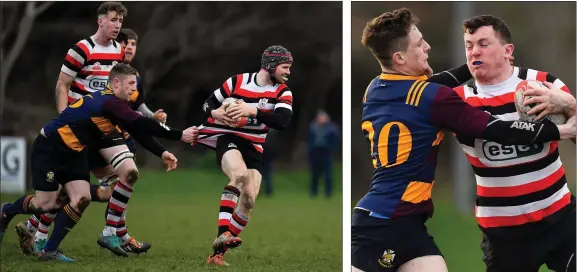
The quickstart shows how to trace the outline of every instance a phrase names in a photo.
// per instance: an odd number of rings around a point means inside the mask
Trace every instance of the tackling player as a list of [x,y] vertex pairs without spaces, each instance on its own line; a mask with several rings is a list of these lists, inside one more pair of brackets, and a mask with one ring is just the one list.
[[[262,55],[260,72],[239,74],[231,77],[206,100],[203,108],[208,118],[200,132],[199,142],[216,150],[216,161],[230,181],[222,194],[220,204],[217,236],[212,245],[214,252],[208,257],[207,264],[228,265],[224,260],[224,255],[227,250],[239,246],[242,241],[238,236],[247,224],[260,188],[263,163],[262,156],[263,149],[262,145],[265,141],[269,127],[278,130],[282,130],[287,127],[291,119],[293,98],[292,93],[285,83],[288,79],[293,59],[291,53],[284,47],[277,45],[267,48]],[[231,104],[225,112],[222,102],[229,97],[243,100]],[[236,127],[235,121],[242,117],[249,117],[248,123],[242,127]]]
[[367,23],[362,36],[362,43],[369,48],[382,67],[382,74],[370,83],[363,98],[362,129],[370,143],[370,153],[374,170],[369,192],[357,203],[352,216],[352,271],[448,271],[440,251],[427,230],[425,223],[434,210],[431,195],[434,182],[437,154],[442,141],[444,128],[465,135],[489,139],[508,144],[531,144],[575,137],[575,124],[557,126],[550,122],[536,123],[516,121],[502,121],[467,104],[449,87],[427,81],[430,70],[427,60],[430,47],[416,26],[418,19],[407,8],[385,13]]
[[[130,109],[127,103],[136,85],[136,70],[124,64],[117,64],[112,69],[109,76],[111,89],[97,92],[82,97],[70,105],[56,118],[43,127],[33,145],[31,160],[33,186],[36,191],[36,195],[25,195],[12,203],[4,203],[0,209],[0,239],[3,238],[5,230],[13,217],[19,214],[43,213],[49,211],[57,211],[53,233],[39,255],[41,261],[54,259],[70,263],[76,260],[63,255],[58,249],[59,244],[80,219],[84,211],[90,204],[88,153],[88,147],[98,144],[103,135],[118,135],[115,125],[121,124],[129,130],[143,146],[157,156],[162,158],[170,171],[177,167],[177,159],[156,142],[152,136],[182,141],[186,143],[193,143],[198,135],[198,131],[194,126],[183,131],[167,127],[149,118],[144,117]],[[112,162],[121,177],[115,189],[115,193],[121,193],[122,199],[130,197],[130,187],[138,178],[138,171],[127,150],[115,156]],[[60,189],[65,189],[69,200],[68,204],[62,205],[57,201]],[[108,206],[120,215],[123,202],[117,202],[116,206]],[[104,152],[111,152],[109,148]]]
[[[457,133],[457,137],[474,171],[477,185],[477,195],[475,212],[478,224],[483,234],[481,246],[487,271],[537,271],[544,263],[553,271],[575,271],[576,221],[575,200],[568,188],[564,169],[560,158],[557,141],[524,145],[502,145],[480,137],[464,136]],[[454,90],[471,106],[481,109],[504,121],[520,120],[516,109],[514,95],[517,84],[523,80],[535,80],[546,83],[553,90],[543,89],[526,91],[526,95],[537,93],[549,100],[531,98],[525,103],[548,102],[538,106],[531,113],[549,108],[543,115],[562,111],[568,118],[575,115],[575,99],[561,80],[546,72],[510,65],[506,59],[514,50],[510,29],[502,19],[489,15],[482,15],[465,20],[463,24],[467,64],[475,80]],[[555,104],[562,105],[556,109]]]
[[[104,2],[97,10],[98,31],[93,35],[80,41],[69,49],[59,75],[56,88],[56,99],[57,107],[59,114],[69,104],[83,96],[106,89],[109,71],[116,64],[122,62],[124,55],[124,50],[120,44],[114,40],[119,33],[124,18],[127,14],[127,9],[121,4],[117,2]],[[112,148],[116,151],[109,155],[115,154],[124,150],[125,144],[121,137],[105,136],[97,145],[93,145],[89,151],[89,167],[93,174],[98,178],[100,183],[115,181],[119,179],[114,170],[109,164],[112,157],[104,158],[99,150]],[[37,214],[36,218],[29,219],[27,231],[22,228],[22,224],[17,225],[16,230],[20,238],[20,245],[24,253],[29,253],[31,231],[33,231],[35,220],[39,222],[36,234],[36,241],[33,247],[38,249],[42,248],[48,237],[48,227],[54,219],[55,214],[47,214],[43,215]],[[114,235],[100,239],[118,254],[123,251],[118,238]],[[101,188],[97,185],[90,185],[92,200],[99,201],[106,201],[98,198]]]
[[[16,230],[19,235],[20,247],[25,254],[38,253],[42,248],[47,239],[49,229],[55,214],[45,213],[38,218],[36,215],[31,216],[26,223],[17,223]],[[151,248],[151,244],[146,242],[140,242],[129,235],[126,226],[126,210],[122,214],[116,228],[116,235],[121,239],[121,246],[124,251],[135,253],[145,253]],[[167,116],[163,110],[157,110],[154,114],[150,111],[144,102],[144,92],[139,75],[137,73],[137,81],[136,90],[132,92],[131,99],[129,104],[132,109],[141,113],[145,116],[159,121],[165,123]],[[137,34],[132,30],[124,28],[119,33],[116,40],[125,50],[125,56],[122,63],[130,64],[133,60],[136,53],[136,49],[138,38]],[[115,182],[119,179],[115,173],[110,173],[108,179],[100,185],[91,185],[91,191],[92,201],[103,202],[108,203],[113,192]],[[136,153],[134,140],[127,132],[123,131],[122,133],[130,152]],[[95,165],[104,165],[108,164],[102,156],[98,153],[92,153],[93,156],[91,162],[99,162]],[[31,234],[34,236],[34,242],[30,243]]]

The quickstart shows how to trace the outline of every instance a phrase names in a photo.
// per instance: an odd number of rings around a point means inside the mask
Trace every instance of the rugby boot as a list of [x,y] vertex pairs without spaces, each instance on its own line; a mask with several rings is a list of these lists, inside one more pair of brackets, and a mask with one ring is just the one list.
[[120,245],[120,238],[118,238],[115,234],[113,235],[103,236],[105,235],[101,234],[98,239],[97,242],[100,247],[110,250],[113,254],[118,255],[116,256],[128,257],[128,254],[124,251]]
[[130,240],[123,245],[121,246],[124,251],[127,252],[138,254],[142,253],[146,253],[151,247],[151,244],[146,242],[139,242],[133,237],[131,237]]
[[217,266],[230,266],[230,264],[225,261],[224,260],[224,255],[223,253],[220,253],[216,254],[210,254],[207,260],[207,264],[213,264]]
[[215,250],[220,248],[231,249],[235,248],[241,245],[242,244],[242,240],[238,237],[233,236],[230,232],[231,231],[226,231],[219,236],[214,240],[213,245],[212,245]]
[[45,261],[56,260],[62,262],[76,262],[76,260],[72,258],[65,256],[61,250],[57,250],[49,252],[47,252],[42,249],[39,254],[39,260],[41,261]]
[[30,232],[26,226],[24,222],[21,222],[17,224],[16,223],[15,230],[19,238],[19,245],[22,252],[26,255],[31,255],[33,252],[33,241],[34,235],[35,233]]
[[42,252],[47,243],[47,239],[35,239],[34,242],[30,243],[32,244],[32,249],[33,253],[39,256]]

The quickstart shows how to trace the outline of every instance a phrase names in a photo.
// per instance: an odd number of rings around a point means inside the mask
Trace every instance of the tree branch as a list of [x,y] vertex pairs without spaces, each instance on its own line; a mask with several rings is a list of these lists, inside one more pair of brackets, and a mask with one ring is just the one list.
[[45,2],[38,7],[36,8],[35,12],[35,16],[37,16],[42,13],[49,7],[54,3],[51,1],[49,2]]
[[25,8],[24,15],[20,21],[17,37],[5,60],[3,60],[0,64],[2,72],[0,75],[0,116],[2,116],[6,91],[6,83],[12,68],[21,52],[24,48],[29,35],[33,27],[36,16],[37,16],[48,8],[53,2],[49,2],[45,3],[37,10],[35,2],[27,2]]

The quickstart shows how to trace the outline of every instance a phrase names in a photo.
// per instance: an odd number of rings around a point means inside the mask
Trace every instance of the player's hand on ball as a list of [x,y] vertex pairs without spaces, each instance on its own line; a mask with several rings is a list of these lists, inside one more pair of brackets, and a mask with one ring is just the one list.
[[252,107],[251,107],[246,103],[243,101],[237,101],[237,103],[233,104],[232,104],[228,107],[226,111],[226,115],[233,120],[237,120],[243,117],[252,117],[256,115],[256,108]]
[[225,125],[233,127],[235,126],[235,121],[229,117],[226,113],[225,109],[225,105],[223,104],[222,106],[217,109],[213,110],[211,113],[212,116],[215,120],[225,124]]
[[163,151],[162,158],[163,162],[167,167],[167,172],[171,171],[177,168],[177,158],[171,153],[167,151],[165,151],[164,153]]
[[540,120],[546,116],[551,114],[575,112],[575,106],[576,100],[572,95],[562,90],[554,88],[552,84],[548,82],[544,82],[542,83],[549,88],[541,88],[529,89],[524,92],[525,96],[533,96],[524,101],[523,105],[538,104],[527,112],[528,115],[537,114],[536,120]]
[[167,118],[167,114],[162,110],[164,109],[159,109],[154,113],[153,118],[156,120],[163,123],[166,123]]
[[186,143],[195,143],[198,139],[199,133],[199,129],[195,126],[191,127],[190,127],[184,130],[182,134],[181,140]]

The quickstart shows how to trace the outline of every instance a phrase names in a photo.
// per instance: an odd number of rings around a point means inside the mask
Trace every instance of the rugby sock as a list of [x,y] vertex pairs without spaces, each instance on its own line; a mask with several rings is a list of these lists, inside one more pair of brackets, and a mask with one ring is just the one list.
[[233,214],[229,224],[230,231],[234,236],[238,236],[242,231],[247,224],[249,219],[250,218],[238,210],[236,210]]
[[121,182],[117,182],[111,197],[109,201],[107,209],[106,226],[104,235],[116,235],[116,229],[119,224],[122,215],[125,209],[132,192],[133,191]]
[[39,226],[40,214],[34,214],[27,220],[26,225],[27,231],[33,233],[31,232],[36,232]]
[[25,195],[20,198],[14,202],[10,204],[8,204],[4,207],[2,216],[4,221],[5,220],[10,220],[15,216],[19,214],[28,214],[36,212],[36,211],[37,210],[32,207],[28,207],[31,205],[31,200],[35,197],[32,195]]
[[128,233],[126,227],[125,221],[126,217],[126,210],[124,210],[116,228],[116,235],[120,238],[123,243],[127,243],[130,239],[131,238]]
[[48,240],[44,250],[46,252],[56,251],[60,244],[69,232],[77,223],[81,219],[82,214],[75,210],[68,204],[60,210],[56,216],[54,229],[52,234]]
[[39,224],[37,230],[38,230],[35,236],[35,240],[42,239],[47,239],[48,237],[48,233],[50,226],[54,220],[55,216],[56,218],[56,213],[45,213],[40,216]]
[[229,230],[229,224],[233,213],[238,201],[240,195],[240,191],[235,187],[231,185],[226,185],[224,191],[221,196],[218,225],[218,233],[217,237],[223,233]]

